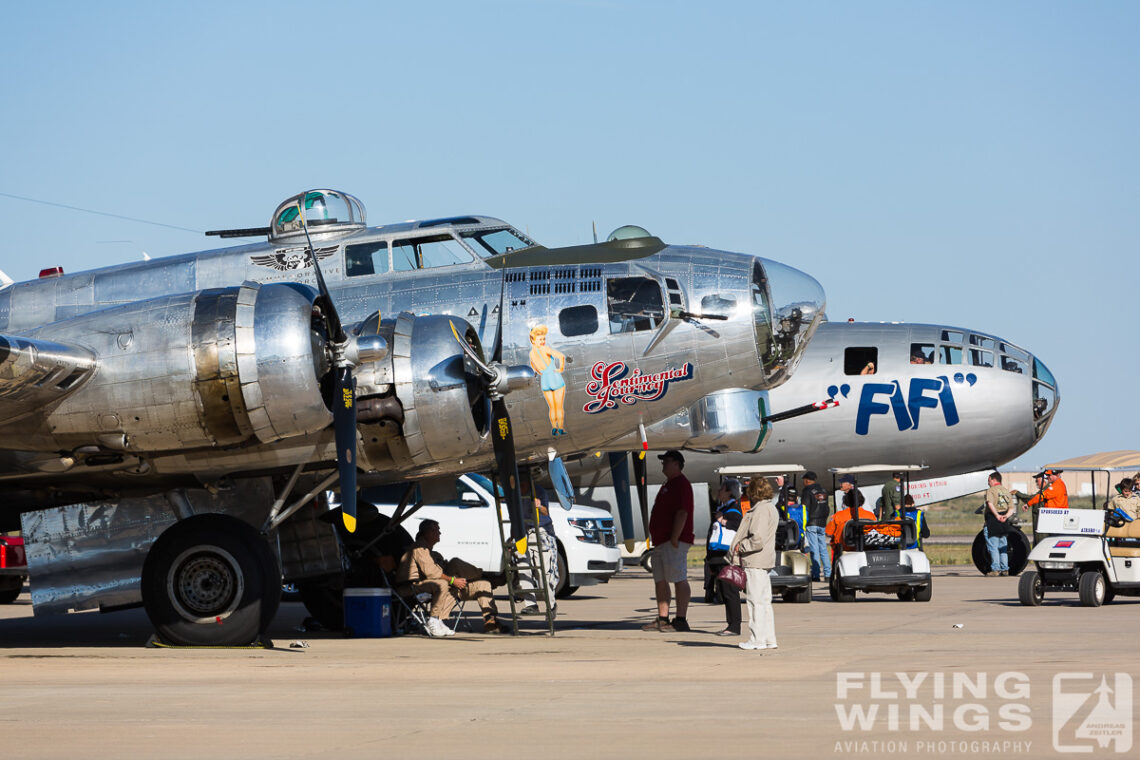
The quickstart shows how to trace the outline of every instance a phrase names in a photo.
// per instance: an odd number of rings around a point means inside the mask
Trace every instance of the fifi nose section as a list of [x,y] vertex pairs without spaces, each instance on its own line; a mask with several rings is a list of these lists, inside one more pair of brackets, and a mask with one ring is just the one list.
[[826,299],[823,288],[816,279],[804,272],[773,260],[756,257],[753,266],[751,290],[754,330],[763,376],[762,383],[754,387],[761,390],[775,388],[788,380],[801,359],[808,342],[825,316]]
[[1058,383],[1049,369],[1038,357],[1032,355],[1032,403],[1035,439],[1039,440],[1044,435],[1051,423],[1059,405],[1060,396]]

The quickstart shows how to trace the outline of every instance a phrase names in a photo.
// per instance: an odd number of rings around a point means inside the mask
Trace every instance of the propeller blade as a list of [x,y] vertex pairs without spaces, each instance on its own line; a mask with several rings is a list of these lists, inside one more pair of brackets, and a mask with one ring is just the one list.
[[647,545],[649,541],[649,522],[647,480],[647,465],[645,459],[646,451],[633,452],[633,468],[640,509]]
[[512,428],[504,399],[500,396],[492,404],[492,427],[491,431],[496,463],[496,470],[503,492],[511,525],[511,538],[515,545],[517,553],[521,555],[526,553],[526,532]]
[[612,484],[615,491],[619,519],[623,537],[626,542],[634,542],[634,537],[632,502],[630,491],[630,476],[627,455],[623,452],[609,452],[608,457]]
[[341,497],[342,518],[346,530],[351,533],[355,531],[357,522],[356,459],[356,447],[357,441],[355,383],[350,366],[337,368],[334,410],[334,430]]
[[449,320],[449,325],[455,339],[460,346],[466,356],[476,365],[483,374],[492,379],[497,376],[497,372],[492,368],[483,360],[469,343],[461,337],[454,323]]
[[559,502],[564,509],[568,510],[572,508],[574,500],[573,486],[570,479],[565,465],[561,457],[555,457],[550,460],[548,468]]

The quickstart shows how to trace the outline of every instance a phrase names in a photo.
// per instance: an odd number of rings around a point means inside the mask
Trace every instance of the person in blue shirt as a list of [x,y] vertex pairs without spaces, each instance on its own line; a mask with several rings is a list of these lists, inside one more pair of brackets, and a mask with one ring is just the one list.
[[726,627],[716,635],[722,636],[740,636],[742,612],[740,589],[730,583],[718,579],[717,575],[728,563],[728,550],[744,515],[739,503],[741,484],[737,478],[724,478],[718,493],[718,506],[711,523],[706,545],[705,571],[706,583],[706,602],[715,603],[720,600],[725,606]]

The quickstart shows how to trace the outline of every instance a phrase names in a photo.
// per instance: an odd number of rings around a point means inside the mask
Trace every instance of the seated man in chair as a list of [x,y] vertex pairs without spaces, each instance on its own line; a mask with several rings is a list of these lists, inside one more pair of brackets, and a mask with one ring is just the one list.
[[491,581],[484,578],[481,570],[458,558],[447,560],[431,549],[440,541],[441,533],[439,522],[425,519],[419,526],[415,543],[402,557],[396,578],[396,592],[402,595],[425,592],[431,594],[431,609],[427,625],[428,633],[434,637],[450,636],[454,632],[443,623],[460,599],[477,601],[481,609],[486,633],[506,632],[507,628],[498,622]]

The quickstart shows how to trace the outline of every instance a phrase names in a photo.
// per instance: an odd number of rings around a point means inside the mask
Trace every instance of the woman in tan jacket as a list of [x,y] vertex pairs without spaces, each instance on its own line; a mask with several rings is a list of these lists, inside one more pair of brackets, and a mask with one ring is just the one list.
[[777,648],[772,605],[772,593],[769,572],[775,563],[775,536],[779,520],[774,501],[774,490],[767,478],[757,477],[750,482],[747,493],[753,507],[745,514],[728,555],[744,568],[751,634],[749,640],[738,644],[742,650],[773,650]]

